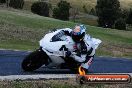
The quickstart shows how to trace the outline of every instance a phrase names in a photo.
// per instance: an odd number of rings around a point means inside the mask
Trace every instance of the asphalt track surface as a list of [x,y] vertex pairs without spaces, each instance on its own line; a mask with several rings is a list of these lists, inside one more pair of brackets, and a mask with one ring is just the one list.
[[[67,69],[49,69],[42,67],[39,69],[35,71],[31,72],[24,72],[21,68],[21,63],[26,55],[27,55],[31,52],[24,51],[20,51],[4,50],[0,50],[0,76],[17,75],[28,75],[49,74],[73,74],[72,72]],[[90,66],[89,71],[91,73],[132,73],[132,59],[119,58],[103,57],[95,57],[92,65]]]

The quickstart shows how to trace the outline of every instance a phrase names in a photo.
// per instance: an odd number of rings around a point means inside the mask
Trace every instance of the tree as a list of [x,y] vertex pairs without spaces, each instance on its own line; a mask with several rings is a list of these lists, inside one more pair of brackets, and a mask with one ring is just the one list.
[[120,17],[120,2],[117,0],[97,0],[96,11],[98,18],[98,22],[99,26],[104,27],[112,28],[112,27],[117,19]]
[[49,7],[50,7],[48,3],[44,2],[36,2],[32,4],[31,9],[32,12],[39,15],[49,17]]
[[94,8],[92,8],[89,13],[90,14],[96,16],[96,12]]
[[6,0],[0,0],[0,3],[6,3]]
[[9,6],[10,0],[5,0],[6,2],[7,9]]
[[7,8],[9,3],[9,6],[14,8],[17,9],[22,9],[24,5],[24,0],[7,0]]
[[121,16],[123,19],[127,19],[129,14],[129,10],[125,9],[122,9],[121,12]]
[[115,29],[124,30],[126,30],[126,23],[124,19],[122,18],[121,18],[117,19],[117,21],[115,23]]
[[132,9],[130,9],[128,16],[126,20],[127,24],[128,24],[132,25]]
[[69,12],[70,8],[71,8],[70,3],[69,3],[65,1],[61,0],[57,5],[59,7],[54,8],[53,11],[53,17],[57,19],[64,20],[69,20],[69,14],[70,16]]
[[85,4],[84,6],[83,4],[83,9],[85,13],[88,13],[88,11]]

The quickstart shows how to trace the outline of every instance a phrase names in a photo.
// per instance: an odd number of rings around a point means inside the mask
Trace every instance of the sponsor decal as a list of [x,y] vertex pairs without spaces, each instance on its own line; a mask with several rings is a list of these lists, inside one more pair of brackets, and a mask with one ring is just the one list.
[[127,74],[86,74],[86,73],[83,69],[82,70],[80,66],[79,69],[79,74],[77,76],[77,80],[76,78],[77,82],[81,83],[79,84],[84,84],[89,83],[87,84],[92,83],[130,83],[131,79],[131,76]]

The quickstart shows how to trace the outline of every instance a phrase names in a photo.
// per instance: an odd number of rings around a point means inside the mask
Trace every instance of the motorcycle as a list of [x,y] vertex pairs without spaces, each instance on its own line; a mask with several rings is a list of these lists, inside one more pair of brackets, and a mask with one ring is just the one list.
[[[72,58],[66,56],[66,52],[69,51],[73,54],[72,55],[76,54],[74,47],[73,47],[75,44],[71,37],[63,34],[62,30],[63,30],[65,29],[63,29],[58,30],[48,33],[39,41],[40,47],[40,48],[35,51],[31,52],[30,54],[25,57],[25,58],[22,62],[22,69],[25,71],[33,71],[41,67],[42,66],[44,66],[48,68],[52,68],[56,67],[54,68],[65,69],[69,69],[73,71],[76,71],[80,65],[80,63],[79,63]],[[101,42],[101,40],[94,38],[92,38],[88,35],[89,36],[87,40],[91,42],[91,40],[94,44],[96,50],[97,48]]]

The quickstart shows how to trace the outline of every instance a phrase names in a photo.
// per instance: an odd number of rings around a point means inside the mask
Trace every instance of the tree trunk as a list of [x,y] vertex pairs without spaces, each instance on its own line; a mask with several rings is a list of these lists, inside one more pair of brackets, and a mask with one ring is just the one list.
[[10,1],[10,0],[6,0],[6,5],[8,9]]

